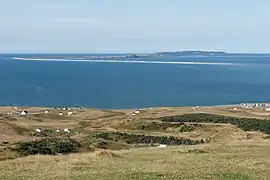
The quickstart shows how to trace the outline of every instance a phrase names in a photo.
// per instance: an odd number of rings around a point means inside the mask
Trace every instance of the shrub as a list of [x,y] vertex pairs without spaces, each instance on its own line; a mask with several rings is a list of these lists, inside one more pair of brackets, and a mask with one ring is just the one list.
[[113,132],[109,133],[105,132],[101,132],[94,135],[95,138],[101,138],[106,140],[117,141],[115,142],[123,141],[129,144],[154,144],[158,143],[158,144],[177,145],[194,145],[199,143],[203,143],[205,141],[190,140],[192,139],[179,138],[172,136],[149,136],[138,134],[132,134],[116,132],[116,133]]
[[37,141],[33,141],[23,142],[19,143],[19,147],[16,149],[20,152],[25,155],[33,155],[37,154],[50,155],[55,155],[59,153],[65,154],[77,152],[81,146],[79,143],[71,139],[67,138],[45,138]]
[[179,131],[180,132],[190,132],[195,130],[196,128],[193,126],[191,126],[185,125],[181,127]]
[[180,122],[182,123],[187,122],[208,123],[226,123],[230,124],[235,125],[239,128],[245,131],[260,131],[264,133],[270,134],[270,121],[268,120],[264,120],[252,118],[242,118],[227,116],[218,115],[212,114],[199,113],[196,113],[192,114],[188,114],[173,116],[163,117],[159,119],[165,122]]

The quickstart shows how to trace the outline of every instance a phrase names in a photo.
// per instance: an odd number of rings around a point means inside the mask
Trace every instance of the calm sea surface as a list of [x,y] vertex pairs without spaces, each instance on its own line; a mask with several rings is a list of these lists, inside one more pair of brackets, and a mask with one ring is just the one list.
[[[0,105],[35,106],[58,106],[62,105],[71,106],[86,106],[96,108],[106,108],[110,109],[151,107],[162,106],[183,106],[232,104],[244,102],[266,102],[270,101],[270,55],[218,57],[151,57],[139,59],[141,60],[211,62],[225,62],[236,63],[236,65],[194,65],[172,64],[147,64],[125,63],[100,63],[78,62],[59,62],[14,60],[12,57],[31,57],[35,56],[44,57],[48,57],[53,56],[46,54],[0,54]],[[62,54],[62,56],[85,56],[83,55],[68,55]]]

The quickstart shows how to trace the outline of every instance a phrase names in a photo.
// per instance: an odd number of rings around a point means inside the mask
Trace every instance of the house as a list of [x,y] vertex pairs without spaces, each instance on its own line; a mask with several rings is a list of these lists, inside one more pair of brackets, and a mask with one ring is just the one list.
[[23,111],[19,114],[21,115],[25,115],[29,112],[26,111]]
[[161,144],[157,147],[162,148],[166,148],[168,146],[165,144]]
[[58,114],[61,116],[63,116],[63,113],[61,112]]
[[266,108],[265,111],[270,112],[270,108]]
[[44,111],[45,114],[48,114],[49,111],[45,110],[47,111]]
[[37,128],[35,131],[39,133],[43,130],[39,129],[41,128]]
[[57,129],[56,132],[59,133],[60,131],[60,129]]
[[65,127],[64,132],[69,133],[70,133],[70,131],[67,127],[66,129]]
[[140,110],[136,110],[135,113],[135,114],[139,114],[140,112]]
[[74,113],[72,112],[68,112],[68,115],[72,115]]

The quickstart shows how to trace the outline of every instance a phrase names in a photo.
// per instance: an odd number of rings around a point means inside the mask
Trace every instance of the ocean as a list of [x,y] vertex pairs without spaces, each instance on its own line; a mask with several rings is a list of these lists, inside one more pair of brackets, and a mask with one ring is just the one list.
[[230,64],[197,64],[135,63],[129,63],[121,62],[117,63],[99,62],[99,63],[68,61],[63,62],[59,61],[41,61],[15,60],[14,57],[23,57],[31,58],[35,57],[44,58],[54,56],[62,56],[66,57],[75,56],[87,56],[84,54],[0,54],[0,105],[31,106],[82,106],[94,108],[111,109],[141,108],[167,106],[193,106],[235,104],[247,102],[270,102],[270,55],[243,55],[216,57],[147,57],[139,58],[138,61],[184,62],[197,62],[230,63]]

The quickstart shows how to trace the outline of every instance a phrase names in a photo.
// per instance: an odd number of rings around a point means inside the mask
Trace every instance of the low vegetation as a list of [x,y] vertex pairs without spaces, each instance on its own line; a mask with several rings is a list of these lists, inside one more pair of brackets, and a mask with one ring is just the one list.
[[81,144],[76,141],[69,138],[45,138],[36,141],[20,142],[16,148],[15,150],[16,150],[23,154],[24,155],[32,155],[39,154],[48,155],[65,154],[78,152],[78,151],[81,146]]
[[101,132],[93,135],[93,137],[97,138],[101,138],[107,140],[119,142],[124,142],[130,144],[158,144],[177,145],[193,145],[201,143],[205,142],[202,139],[201,141],[188,139],[184,138],[179,138],[172,136],[166,137],[168,136],[154,136],[139,134],[133,134],[117,132]]
[[266,120],[248,118],[244,118],[225,116],[212,114],[198,113],[191,113],[193,114],[188,114],[173,116],[163,117],[159,119],[165,122],[176,122],[183,123],[187,122],[206,123],[226,123],[230,124],[235,125],[239,128],[245,131],[259,131],[265,133],[270,134],[270,121]]

